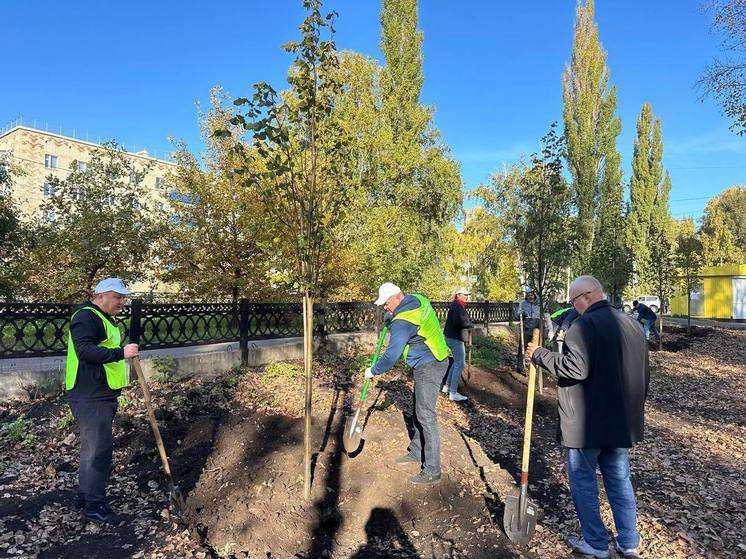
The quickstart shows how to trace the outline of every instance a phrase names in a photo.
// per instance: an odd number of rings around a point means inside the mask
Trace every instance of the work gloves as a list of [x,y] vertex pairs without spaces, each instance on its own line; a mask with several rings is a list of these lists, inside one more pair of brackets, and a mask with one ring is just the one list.
[[366,368],[364,376],[365,379],[372,379],[374,376],[370,367],[369,367],[367,368]]

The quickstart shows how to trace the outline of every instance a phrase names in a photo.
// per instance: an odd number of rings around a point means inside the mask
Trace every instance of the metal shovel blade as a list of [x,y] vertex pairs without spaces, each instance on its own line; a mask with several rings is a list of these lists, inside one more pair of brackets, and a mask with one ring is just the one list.
[[186,511],[186,505],[185,500],[181,491],[179,487],[175,485],[171,485],[169,488],[169,508],[172,513],[178,517],[182,517]]
[[359,414],[359,407],[353,415],[349,416],[346,421],[342,438],[343,444],[345,451],[348,455],[354,453],[359,448],[361,441],[363,429],[363,425],[358,422]]
[[511,542],[520,545],[526,545],[531,539],[535,530],[538,513],[538,507],[535,502],[527,498],[525,502],[526,508],[524,514],[521,514],[520,507],[520,499],[518,495],[506,497],[503,524],[505,532]]

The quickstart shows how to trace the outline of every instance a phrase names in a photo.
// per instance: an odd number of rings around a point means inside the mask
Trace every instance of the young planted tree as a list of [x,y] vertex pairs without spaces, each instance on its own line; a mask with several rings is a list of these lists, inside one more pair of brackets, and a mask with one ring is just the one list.
[[[664,302],[672,297],[677,277],[675,248],[671,240],[670,226],[668,222],[662,223],[658,222],[653,225],[649,236],[650,252],[650,264],[647,270],[646,278],[650,285],[653,286],[661,302],[659,313],[659,333],[663,333],[663,320]],[[662,349],[662,335],[659,342],[659,349]]]
[[702,265],[702,243],[694,234],[680,235],[677,240],[676,262],[678,269],[679,278],[683,288],[687,295],[687,334],[691,337],[691,296],[692,288],[698,281],[698,275]]
[[567,165],[572,177],[573,200],[577,210],[577,230],[578,246],[575,257],[575,268],[584,274],[589,269],[588,264],[594,245],[594,239],[599,230],[597,219],[603,185],[613,183],[618,172],[619,158],[615,142],[621,131],[621,120],[615,115],[617,99],[616,88],[610,86],[610,73],[606,63],[606,52],[599,41],[598,28],[594,20],[594,0],[586,0],[585,5],[578,5],[574,32],[572,58],[563,75],[563,108],[564,131],[567,147]]
[[[330,264],[331,250],[337,224],[343,216],[349,192],[350,175],[347,136],[335,112],[335,101],[341,93],[338,55],[333,38],[333,13],[322,17],[320,0],[303,0],[308,14],[301,27],[302,40],[288,43],[282,48],[296,56],[288,77],[291,90],[278,94],[268,83],[255,84],[253,97],[235,100],[236,105],[246,107],[246,112],[232,118],[231,123],[251,132],[251,149],[237,143],[236,150],[245,160],[236,170],[247,187],[261,199],[269,216],[276,224],[279,232],[291,245],[293,257],[293,277],[303,300],[305,367],[305,471],[304,497],[309,500],[311,487],[311,417],[313,334],[313,302],[322,272]],[[215,135],[226,138],[231,131],[223,130]]]
[[520,165],[506,173],[493,175],[490,186],[478,189],[479,196],[489,201],[484,207],[499,216],[518,252],[524,277],[538,293],[541,313],[546,300],[561,287],[565,271],[575,247],[575,240],[571,216],[572,193],[563,175],[564,139],[556,133],[555,124],[542,139],[542,152],[532,156],[530,165]]
[[162,214],[155,209],[151,193],[143,183],[148,168],[139,167],[128,158],[121,147],[113,142],[91,152],[91,159],[83,171],[74,164],[67,178],[49,177],[48,182],[51,195],[41,208],[41,216],[37,221],[35,229],[35,245],[31,254],[27,284],[30,293],[42,300],[72,302],[91,295],[95,283],[104,276],[119,276],[127,283],[151,279],[163,234]]

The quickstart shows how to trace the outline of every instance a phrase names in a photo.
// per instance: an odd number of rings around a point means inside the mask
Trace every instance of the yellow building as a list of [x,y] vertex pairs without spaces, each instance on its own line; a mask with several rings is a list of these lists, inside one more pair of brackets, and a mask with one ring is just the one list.
[[[84,165],[90,160],[91,152],[102,147],[102,145],[20,125],[0,133],[0,152],[6,152],[9,156],[11,163],[21,169],[23,173],[13,177],[13,197],[18,203],[23,215],[29,217],[35,215],[46,198],[52,194],[48,180],[49,175],[63,179],[71,172],[73,164]],[[167,196],[167,176],[177,168],[174,163],[153,158],[145,150],[135,153],[127,153],[127,157],[140,169],[150,167],[143,180],[143,184],[150,192],[155,206],[163,207]]]
[[[703,318],[735,320],[746,320],[746,264],[704,267],[699,274],[700,284],[692,291],[691,306],[692,317]],[[671,314],[687,316],[687,297],[685,293],[671,297]]]

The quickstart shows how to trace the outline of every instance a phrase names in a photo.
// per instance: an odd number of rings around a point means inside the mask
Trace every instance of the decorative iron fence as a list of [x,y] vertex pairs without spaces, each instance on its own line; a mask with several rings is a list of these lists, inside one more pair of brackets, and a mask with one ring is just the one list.
[[[225,342],[240,342],[242,349],[247,349],[249,341],[276,338],[302,337],[303,328],[301,303],[253,303],[243,300],[237,303],[148,304],[136,298],[116,316],[125,341],[137,340],[142,350],[169,348]],[[66,353],[69,319],[76,305],[40,303],[0,303],[0,359],[30,357],[60,356]],[[381,318],[380,310],[370,303],[356,302],[318,303],[314,305],[314,322],[317,335],[375,330],[380,326]],[[510,321],[515,307],[513,303],[486,302],[471,302],[467,308],[473,322],[479,324]],[[445,320],[451,302],[432,302],[441,323]]]

